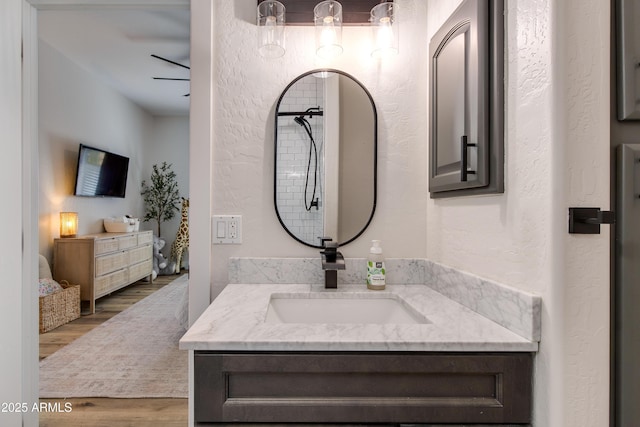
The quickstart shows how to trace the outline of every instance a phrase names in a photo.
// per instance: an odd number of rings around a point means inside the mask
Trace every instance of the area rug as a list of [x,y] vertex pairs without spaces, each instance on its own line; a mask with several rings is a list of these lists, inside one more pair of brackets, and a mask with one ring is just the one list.
[[40,363],[40,398],[96,397],[123,398],[188,398],[188,351],[178,350],[178,341],[185,332],[174,314],[187,288],[188,276],[183,275],[172,282],[44,359]]

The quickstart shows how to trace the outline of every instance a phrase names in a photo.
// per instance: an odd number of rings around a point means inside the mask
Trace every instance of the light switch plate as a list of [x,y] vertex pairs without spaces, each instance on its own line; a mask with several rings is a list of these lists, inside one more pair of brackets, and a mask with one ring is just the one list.
[[212,244],[238,244],[242,243],[242,215],[214,215],[212,218]]

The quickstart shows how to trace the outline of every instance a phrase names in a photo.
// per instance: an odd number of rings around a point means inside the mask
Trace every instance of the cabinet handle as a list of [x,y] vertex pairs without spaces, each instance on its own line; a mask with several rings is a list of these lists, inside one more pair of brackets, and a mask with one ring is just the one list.
[[476,171],[472,170],[468,170],[468,148],[478,146],[474,143],[468,143],[467,140],[468,137],[464,134],[461,138],[461,158],[462,156],[461,164],[461,168],[460,173],[462,182],[467,182],[467,174],[476,174]]

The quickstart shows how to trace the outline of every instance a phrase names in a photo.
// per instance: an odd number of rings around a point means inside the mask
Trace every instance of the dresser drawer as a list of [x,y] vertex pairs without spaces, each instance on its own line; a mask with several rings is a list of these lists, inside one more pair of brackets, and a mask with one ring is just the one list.
[[136,248],[129,251],[129,265],[136,264],[148,260],[152,260],[152,245],[148,245],[142,247]]
[[98,277],[123,268],[126,268],[128,264],[128,256],[127,252],[117,252],[112,254],[96,257],[95,262],[95,276]]
[[149,232],[140,232],[137,237],[138,239],[138,245],[151,244],[153,240],[153,235],[151,231],[147,231]]
[[115,237],[113,238],[109,238],[99,239],[95,241],[95,256],[100,255],[116,251],[119,249],[119,245],[118,241]]
[[122,269],[117,271],[110,274],[104,275],[95,279],[94,283],[95,289],[95,298],[98,298],[115,290],[124,285],[128,283],[129,276],[127,269]]
[[129,235],[127,236],[123,236],[119,238],[118,239],[118,249],[123,250],[137,246],[138,240],[136,235]]
[[133,282],[145,277],[149,276],[151,274],[153,263],[152,265],[152,260],[149,260],[133,265],[129,268],[129,282]]

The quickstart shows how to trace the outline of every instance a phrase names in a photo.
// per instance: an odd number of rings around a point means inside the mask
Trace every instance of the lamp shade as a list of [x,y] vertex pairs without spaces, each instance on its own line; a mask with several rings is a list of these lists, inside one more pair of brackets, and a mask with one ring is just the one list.
[[258,4],[257,13],[258,39],[258,49],[261,56],[267,58],[277,58],[283,56],[285,52],[285,14],[286,10],[284,5],[278,1],[272,0],[267,0]]
[[77,233],[78,225],[78,214],[75,212],[60,212],[60,237],[65,238],[76,237]]
[[325,59],[330,59],[339,55],[343,52],[342,41],[342,6],[338,1],[328,0],[317,4],[314,9],[314,19],[316,38],[316,51],[317,55]]
[[393,2],[385,2],[375,6],[371,10],[371,15],[370,22],[373,32],[373,38],[374,46],[371,55],[377,58],[390,55],[397,54],[399,50],[399,25],[397,19],[398,5]]

